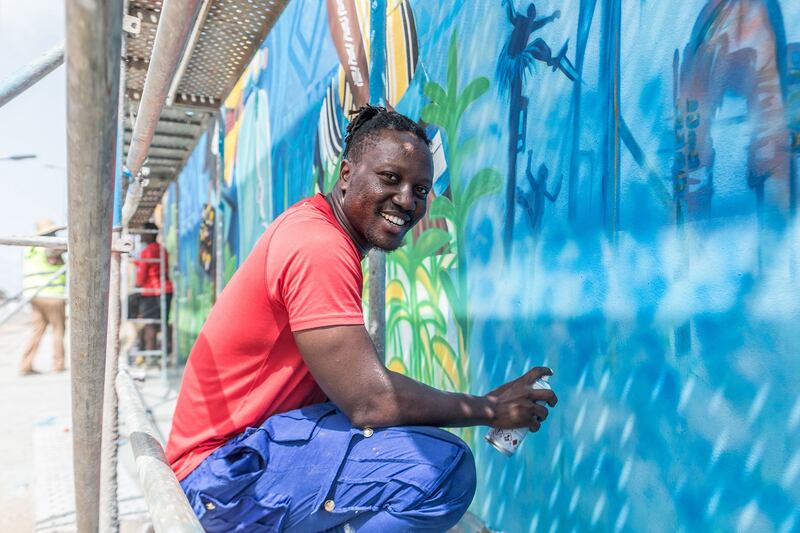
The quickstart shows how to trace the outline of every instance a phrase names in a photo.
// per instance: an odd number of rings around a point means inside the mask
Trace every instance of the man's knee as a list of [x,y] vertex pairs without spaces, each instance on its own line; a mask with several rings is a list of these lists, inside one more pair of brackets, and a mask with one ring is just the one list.
[[448,504],[459,517],[464,514],[471,503],[476,490],[476,470],[474,458],[470,449],[465,442],[459,439],[457,445],[462,451],[460,459],[457,465],[455,465],[451,473],[445,481],[442,487],[445,492],[444,497],[448,502]]
[[470,449],[464,441],[449,433],[442,431],[447,442],[442,445],[450,448],[454,451],[447,455],[452,459],[446,464],[438,465],[445,473],[437,480],[437,484],[417,510],[431,520],[435,520],[443,529],[447,529],[459,521],[470,506],[476,490],[476,471],[474,458]]

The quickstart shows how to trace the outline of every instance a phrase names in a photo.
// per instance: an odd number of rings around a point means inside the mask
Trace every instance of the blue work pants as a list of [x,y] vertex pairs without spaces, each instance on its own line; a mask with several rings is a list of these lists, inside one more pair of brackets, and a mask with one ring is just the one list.
[[257,428],[249,428],[215,451],[180,483],[207,533],[283,531],[289,533],[332,531],[351,532],[442,532],[453,526],[467,510],[475,493],[476,477],[473,455],[463,441],[449,432],[429,427],[395,427],[372,430],[355,429],[333,403],[323,403],[272,416]]

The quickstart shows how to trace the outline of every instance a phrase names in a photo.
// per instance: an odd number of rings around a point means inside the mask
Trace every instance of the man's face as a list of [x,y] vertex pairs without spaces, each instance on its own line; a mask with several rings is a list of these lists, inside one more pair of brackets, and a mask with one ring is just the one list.
[[344,194],[343,203],[343,212],[355,234],[353,236],[362,248],[375,247],[388,251],[394,250],[400,246],[407,231],[415,225],[426,214],[426,197],[432,186],[433,164],[431,152],[424,142],[411,133],[385,129],[376,133],[374,138],[369,140],[355,161],[343,160],[340,178],[340,186]]

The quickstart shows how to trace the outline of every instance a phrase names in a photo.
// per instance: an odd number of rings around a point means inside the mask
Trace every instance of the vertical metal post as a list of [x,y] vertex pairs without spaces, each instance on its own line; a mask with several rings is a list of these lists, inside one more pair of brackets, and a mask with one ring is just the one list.
[[122,14],[122,0],[66,0],[67,113],[69,254],[69,275],[71,319],[70,338],[72,405],[73,454],[77,527],[78,533],[93,533],[99,530],[100,463],[106,339],[112,228],[115,158],[117,130]]
[[[111,257],[110,270],[108,332],[106,355],[105,384],[103,408],[100,497],[100,509],[99,526],[102,533],[117,533],[119,529],[117,466],[119,431],[118,424],[118,399],[115,386],[115,382],[119,364],[120,339],[119,339],[121,307],[120,288],[120,273],[121,253],[113,252]],[[120,236],[120,228],[115,228],[114,237]]]
[[386,274],[386,257],[384,252],[377,249],[372,249],[368,254],[369,284],[369,289],[368,293],[369,301],[368,330],[381,360],[385,362],[385,296]]
[[[386,254],[374,248],[368,255],[369,283],[369,305],[368,330],[381,360],[385,361],[385,297],[386,275]],[[370,80],[370,102],[375,105],[385,105],[386,37],[386,2],[373,2],[371,6],[371,15]]]
[[162,219],[162,224],[157,235],[157,240],[159,248],[159,266],[160,288],[159,299],[160,321],[159,325],[160,331],[161,369],[161,380],[166,387],[168,381],[167,376],[167,346],[168,342],[167,335],[166,300],[165,286],[166,282],[166,274],[165,270],[166,266],[165,257],[166,249],[164,245],[163,228],[164,224]]

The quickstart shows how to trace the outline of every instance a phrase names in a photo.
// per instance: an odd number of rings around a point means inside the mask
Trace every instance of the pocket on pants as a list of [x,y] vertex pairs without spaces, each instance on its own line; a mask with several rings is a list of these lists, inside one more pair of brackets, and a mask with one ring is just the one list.
[[200,510],[198,517],[206,533],[254,533],[272,531],[281,531],[289,506],[289,497],[276,495],[266,495],[257,500],[250,496],[244,495],[227,502],[221,500],[205,493],[201,492],[197,495]]
[[224,445],[207,458],[204,465],[207,473],[212,475],[199,476],[192,484],[196,490],[226,501],[231,501],[234,496],[243,492],[262,475],[266,468],[268,460],[268,437],[264,431],[258,428],[247,428],[242,434]]

